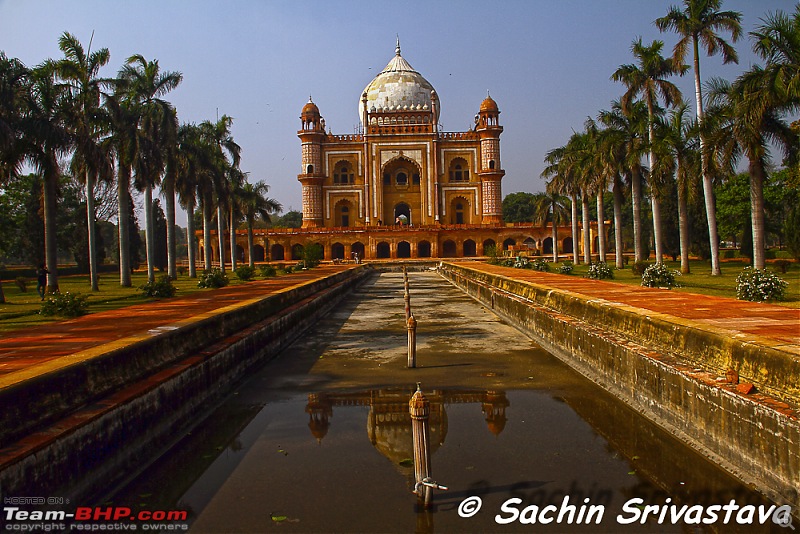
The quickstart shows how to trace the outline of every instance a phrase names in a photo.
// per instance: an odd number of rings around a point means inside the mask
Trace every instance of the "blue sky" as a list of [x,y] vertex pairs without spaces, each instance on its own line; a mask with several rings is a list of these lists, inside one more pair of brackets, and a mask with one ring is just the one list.
[[[112,59],[101,75],[113,77],[128,56],[138,53],[149,59],[158,59],[162,69],[183,72],[184,83],[169,95],[182,122],[200,122],[224,114],[234,117],[233,136],[242,147],[242,169],[250,173],[250,182],[265,180],[285,209],[301,207],[300,173],[299,112],[311,94],[334,134],[352,133],[358,122],[357,108],[362,90],[394,55],[396,35],[400,37],[403,57],[436,88],[441,104],[441,122],[445,131],[464,131],[470,126],[487,89],[501,108],[501,160],[506,173],[502,193],[543,190],[545,184],[539,177],[546,151],[564,144],[571,133],[624,92],[623,86],[609,79],[619,65],[632,62],[631,42],[640,35],[647,44],[656,38],[665,41],[665,53],[670,53],[678,36],[657,31],[652,21],[666,13],[675,0],[616,0],[384,1],[158,0],[71,0],[0,0],[0,49],[32,66],[49,57],[61,57],[56,41],[64,30],[74,34],[87,46],[94,30],[93,48],[107,47]],[[741,11],[744,31],[751,31],[768,11],[793,11],[795,0],[724,0],[723,9]],[[746,38],[737,43],[740,65],[722,65],[720,57],[701,58],[702,77],[719,76],[731,79],[757,61]],[[673,80],[693,103],[693,83],[689,75]]]

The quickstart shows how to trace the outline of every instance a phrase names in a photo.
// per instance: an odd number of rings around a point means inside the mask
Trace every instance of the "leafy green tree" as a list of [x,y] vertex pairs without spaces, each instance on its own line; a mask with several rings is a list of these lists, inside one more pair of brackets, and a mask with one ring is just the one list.
[[273,224],[274,227],[283,228],[300,228],[302,225],[302,212],[295,210],[291,209],[283,215],[277,218]]
[[521,192],[515,192],[505,196],[502,202],[503,221],[511,223],[533,223],[535,218],[535,211],[534,204],[536,197],[533,193]]
[[784,231],[786,247],[796,260],[800,260],[800,209],[796,204],[790,210],[784,223],[783,231]]
[[[702,43],[709,57],[721,53],[724,63],[738,63],[738,56],[733,46],[719,36],[718,32],[725,31],[730,33],[732,42],[736,42],[742,35],[741,20],[741,13],[733,11],[720,11],[722,0],[683,0],[684,10],[676,6],[671,6],[666,16],[656,20],[655,25],[663,32],[671,29],[681,36],[673,51],[674,61],[683,62],[691,46],[693,62],[697,122],[701,125],[703,120],[703,101],[700,71],[700,61],[699,48]],[[708,156],[704,149],[705,140],[701,134],[700,141],[701,168],[712,265],[712,275],[721,275],[719,258],[719,243],[713,185],[713,177],[708,164]]]
[[[628,88],[620,101],[623,109],[629,109],[634,99],[641,94],[648,111],[648,139],[650,147],[649,158],[649,165],[652,170],[655,162],[653,152],[655,120],[659,98],[668,106],[681,102],[682,98],[680,90],[671,82],[666,79],[675,74],[682,75],[690,68],[673,58],[666,59],[662,57],[663,42],[655,39],[649,47],[644,45],[640,37],[632,45],[631,50],[638,63],[621,65],[612,76],[612,80],[622,82]],[[658,184],[651,183],[651,201],[657,264],[662,261],[662,236]]]

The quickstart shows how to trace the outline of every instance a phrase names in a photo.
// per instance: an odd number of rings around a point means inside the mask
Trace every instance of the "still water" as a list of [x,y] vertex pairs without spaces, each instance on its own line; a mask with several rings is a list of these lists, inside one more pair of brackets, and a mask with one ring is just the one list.
[[[365,283],[286,351],[243,383],[196,428],[129,485],[110,491],[104,502],[146,509],[179,509],[189,511],[192,532],[695,532],[698,527],[652,520],[621,525],[616,516],[631,520],[646,505],[722,505],[734,499],[739,506],[765,503],[761,497],[578,374],[433,272],[410,273],[411,308],[418,321],[417,369],[406,369],[406,337],[402,273],[384,273]],[[408,402],[418,382],[431,403],[432,478],[450,489],[434,492],[434,507],[425,511],[411,492],[414,482],[412,439]],[[554,506],[550,523],[523,524],[513,516],[528,506]],[[724,524],[719,520],[708,532],[770,532],[769,526]],[[471,517],[458,507],[471,496],[480,498],[481,510]]]

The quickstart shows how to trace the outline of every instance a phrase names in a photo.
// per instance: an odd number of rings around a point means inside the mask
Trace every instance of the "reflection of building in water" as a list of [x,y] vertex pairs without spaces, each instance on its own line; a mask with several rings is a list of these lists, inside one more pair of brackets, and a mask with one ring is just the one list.
[[[334,407],[368,406],[370,410],[367,419],[367,433],[371,443],[396,466],[413,457],[411,420],[409,412],[409,401],[414,391],[388,389],[384,390],[371,390],[353,393],[311,393],[305,410],[310,416],[309,427],[313,435],[320,443],[329,430]],[[445,405],[471,403],[480,404],[489,431],[496,436],[503,431],[506,421],[505,410],[510,404],[504,391],[468,390],[436,390],[425,394],[431,404],[430,417],[431,453],[435,452],[445,441],[448,423]]]

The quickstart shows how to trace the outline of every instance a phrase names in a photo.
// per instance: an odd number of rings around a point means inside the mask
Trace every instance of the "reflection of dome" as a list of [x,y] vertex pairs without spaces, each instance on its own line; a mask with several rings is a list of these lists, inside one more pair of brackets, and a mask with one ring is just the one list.
[[330,426],[330,419],[332,416],[332,406],[325,394],[309,394],[309,401],[305,410],[310,416],[308,427],[313,435],[317,440],[320,444],[322,440],[326,435]]
[[[400,45],[398,40],[395,57],[387,65],[367,86],[364,90],[367,101],[367,108],[369,112],[414,111],[422,111],[429,112],[432,108],[432,100],[431,96],[435,91],[430,83],[409,64],[400,54]],[[363,125],[365,122],[363,102],[359,101],[359,113]],[[438,105],[436,120],[438,121]]]

